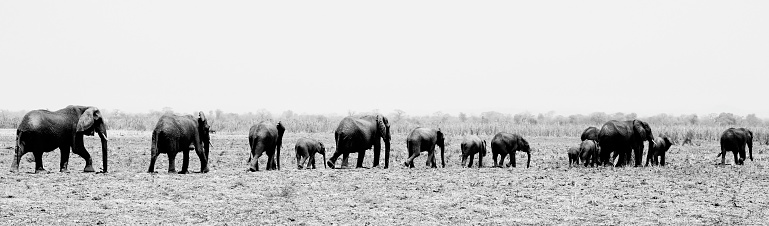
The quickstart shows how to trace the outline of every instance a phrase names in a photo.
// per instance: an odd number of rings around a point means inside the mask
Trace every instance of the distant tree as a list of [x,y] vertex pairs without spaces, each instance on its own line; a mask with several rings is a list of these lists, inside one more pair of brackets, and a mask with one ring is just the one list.
[[626,114],[625,116],[625,120],[633,120],[637,119],[637,114],[635,113],[629,113],[631,114]]
[[684,120],[690,125],[694,125],[698,123],[699,120],[697,115],[696,114],[692,114],[690,115],[684,116]]
[[404,111],[400,109],[395,109],[391,115],[392,120],[395,122],[399,122],[404,119],[405,115],[405,111]]
[[748,114],[745,119],[746,123],[750,126],[754,126],[755,127],[763,125],[763,121],[754,114]]
[[288,119],[294,118],[296,115],[293,111],[289,110],[284,111],[281,115],[281,118]]
[[737,118],[734,114],[730,113],[721,113],[715,118],[715,122],[720,125],[724,126],[725,125],[729,125],[729,126],[737,124],[738,119]]
[[162,110],[162,112],[167,113],[173,113],[173,109],[170,107],[163,107]]
[[602,112],[594,112],[589,115],[589,117],[591,124],[601,125],[602,124],[608,121],[608,117],[606,113]]
[[499,112],[493,111],[488,111],[490,112],[485,112],[481,113],[481,116],[485,123],[486,122],[497,122],[502,121],[505,117],[505,115]]
[[467,120],[467,115],[464,113],[460,112],[458,116],[458,117],[461,122],[466,122]]

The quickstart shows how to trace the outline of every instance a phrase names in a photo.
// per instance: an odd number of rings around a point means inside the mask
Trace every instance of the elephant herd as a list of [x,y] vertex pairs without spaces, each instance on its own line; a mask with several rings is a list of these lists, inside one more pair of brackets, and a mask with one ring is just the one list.
[[[18,172],[21,157],[31,151],[35,156],[35,173],[45,172],[42,162],[42,154],[59,148],[61,152],[60,172],[67,172],[69,150],[86,160],[85,172],[94,172],[92,160],[83,143],[83,135],[92,136],[97,133],[101,139],[103,172],[107,172],[107,129],[99,109],[95,107],[77,106],[72,105],[58,111],[32,110],[24,116],[17,130],[15,153],[10,172]],[[640,166],[645,140],[650,146],[646,163],[665,165],[665,153],[672,144],[667,137],[654,137],[648,123],[639,120],[619,121],[613,120],[605,123],[601,128],[588,127],[581,136],[582,143],[578,147],[568,148],[569,164],[625,166],[631,164]],[[366,150],[373,148],[373,167],[379,166],[381,147],[380,138],[384,141],[384,169],[389,167],[391,133],[388,119],[380,114],[343,118],[334,132],[336,149],[330,159],[326,160],[325,146],[320,142],[309,138],[300,138],[295,145],[297,169],[316,168],[314,154],[322,154],[326,166],[337,169],[336,160],[342,156],[342,167],[347,167],[350,153],[358,153],[356,168],[362,167]],[[204,113],[200,112],[196,115],[176,115],[168,113],[160,117],[153,131],[150,149],[151,157],[148,172],[153,173],[156,159],[161,152],[169,156],[168,172],[176,172],[174,161],[177,153],[183,152],[182,168],[180,174],[188,173],[189,151],[194,149],[201,162],[201,173],[209,172],[210,127]],[[266,170],[280,170],[280,152],[285,128],[282,123],[260,122],[249,129],[248,140],[251,154],[248,163],[248,171],[259,171],[258,160],[263,154],[267,155]],[[408,157],[404,163],[405,167],[414,168],[414,160],[422,152],[428,152],[426,166],[437,168],[435,145],[441,150],[441,167],[445,167],[444,151],[445,147],[445,134],[439,130],[419,127],[413,130],[406,140]],[[494,167],[516,167],[515,151],[521,151],[527,154],[526,167],[530,166],[531,148],[528,142],[520,135],[502,132],[495,135],[490,142]],[[745,144],[749,147],[751,161],[753,132],[743,128],[730,128],[724,132],[721,138],[721,158],[724,165],[726,151],[732,151],[737,165],[743,164],[745,159]],[[462,167],[472,167],[475,154],[479,154],[478,167],[483,167],[483,159],[487,152],[487,142],[476,135],[469,135],[462,138],[461,147]],[[504,166],[506,155],[510,155],[510,161]],[[635,161],[631,163],[631,154]]]

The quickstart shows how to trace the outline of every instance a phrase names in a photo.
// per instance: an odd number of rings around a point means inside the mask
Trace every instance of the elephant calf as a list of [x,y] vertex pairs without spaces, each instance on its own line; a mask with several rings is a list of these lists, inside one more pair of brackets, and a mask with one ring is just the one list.
[[720,141],[721,149],[721,153],[717,156],[722,158],[721,165],[725,164],[725,156],[727,151],[732,151],[734,156],[735,165],[743,165],[746,158],[745,146],[747,145],[749,152],[749,156],[751,161],[753,161],[752,151],[753,141],[753,133],[749,130],[745,128],[730,128],[723,132]]
[[323,143],[311,138],[300,138],[297,142],[295,146],[297,165],[298,169],[308,169],[312,166],[312,169],[316,169],[315,158],[315,154],[318,153],[322,154],[324,162],[326,161],[325,149]]
[[[464,138],[461,144],[462,158],[462,167],[471,167],[473,163],[474,156],[477,152],[479,155],[478,166],[479,168],[483,167],[482,160],[485,155],[487,150],[486,147],[486,141],[482,139],[475,135],[469,135]],[[467,161],[469,157],[469,162]]]
[[649,166],[650,162],[653,165],[658,165],[665,166],[665,154],[673,144],[668,137],[655,137],[655,142],[649,146],[649,150],[647,154],[647,161],[645,166]]
[[203,112],[199,112],[198,116],[186,115],[175,115],[168,112],[160,118],[152,134],[151,157],[148,172],[154,174],[155,163],[157,158],[160,153],[166,153],[169,161],[168,172],[172,173],[176,172],[175,165],[175,157],[178,152],[183,152],[182,170],[180,174],[188,173],[189,157],[189,153],[191,149],[196,151],[201,163],[201,173],[205,173],[209,172],[208,161],[210,143],[209,130],[210,128]]
[[282,144],[282,140],[285,129],[281,122],[273,123],[264,121],[252,126],[249,131],[249,146],[251,151],[249,160],[248,161],[249,166],[248,170],[252,172],[258,171],[258,160],[265,152],[267,155],[267,163],[266,170],[280,170],[280,151]]
[[408,159],[404,163],[405,167],[414,168],[414,159],[419,156],[420,152],[424,151],[428,152],[428,157],[426,161],[426,165],[432,168],[437,168],[435,153],[435,146],[437,145],[441,151],[441,164],[443,168],[445,168],[444,151],[444,134],[439,129],[437,130],[429,128],[423,128],[419,127],[414,129],[408,137],[407,140],[407,147],[409,155]]
[[580,148],[578,147],[569,147],[567,151],[568,158],[570,167],[574,164],[579,165],[580,159]]
[[580,145],[579,152],[579,156],[584,166],[587,167],[588,165],[593,166],[600,164],[598,160],[599,152],[599,148],[598,143],[594,140],[584,140]]
[[[510,160],[508,166],[516,167],[516,162],[515,151],[521,151],[527,153],[527,169],[530,165],[531,149],[528,142],[522,137],[520,135],[503,132],[500,132],[494,136],[491,142],[491,146],[493,155],[494,167],[502,167],[505,159],[508,154],[510,155]],[[497,163],[497,155],[501,155],[501,159]]]

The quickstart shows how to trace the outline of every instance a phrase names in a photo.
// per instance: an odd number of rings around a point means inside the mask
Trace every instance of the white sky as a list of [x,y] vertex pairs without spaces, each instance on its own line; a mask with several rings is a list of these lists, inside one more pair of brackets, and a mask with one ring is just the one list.
[[634,112],[640,115],[732,112],[741,115],[752,113],[769,118],[769,104],[765,103],[769,73],[769,1],[357,1],[0,1],[0,110],[58,109],[72,103],[133,112],[144,112],[169,107],[179,112],[220,109],[239,113],[266,109],[276,114],[289,109],[299,113],[338,113],[401,109],[410,115],[467,112],[473,114],[492,110],[506,113],[554,111],[562,115],[597,112]]

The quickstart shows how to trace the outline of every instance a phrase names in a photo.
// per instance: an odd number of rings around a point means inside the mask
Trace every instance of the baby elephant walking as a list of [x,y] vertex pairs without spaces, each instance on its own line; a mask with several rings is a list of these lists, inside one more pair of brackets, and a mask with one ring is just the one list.
[[579,162],[580,158],[579,156],[580,154],[580,148],[578,147],[569,147],[567,151],[568,158],[570,167],[573,165],[579,165],[580,161]]
[[308,169],[312,166],[312,169],[316,169],[315,158],[315,154],[318,153],[322,154],[324,163],[326,161],[325,150],[324,145],[320,142],[314,139],[308,138],[300,138],[295,145],[297,165],[298,169]]
[[647,154],[647,161],[645,165],[649,167],[650,161],[652,165],[658,165],[665,166],[665,154],[673,144],[668,137],[656,137],[654,144],[650,144],[649,151]]
[[598,143],[594,140],[584,140],[581,144],[579,150],[579,156],[584,166],[587,167],[588,165],[592,166],[596,165],[600,165],[598,156],[599,152],[599,148]]
[[[483,167],[482,160],[486,153],[486,141],[482,139],[475,135],[467,135],[463,140],[461,144],[462,158],[462,167],[471,167],[473,162],[474,156],[477,152],[479,155],[478,166],[479,168]],[[469,162],[467,161],[469,157]]]

